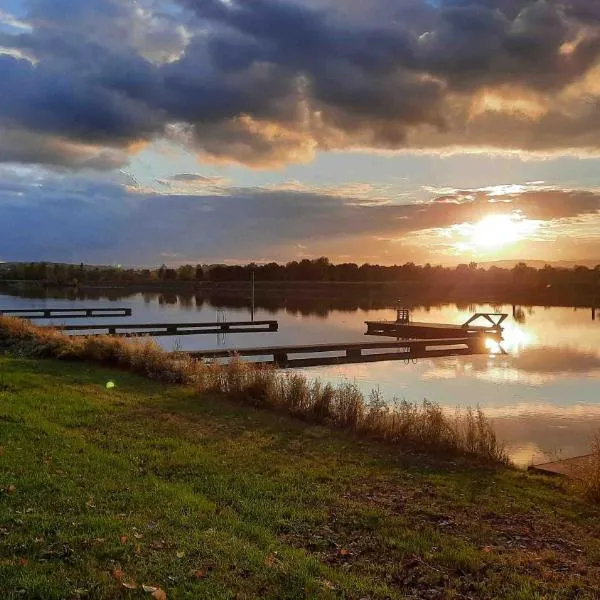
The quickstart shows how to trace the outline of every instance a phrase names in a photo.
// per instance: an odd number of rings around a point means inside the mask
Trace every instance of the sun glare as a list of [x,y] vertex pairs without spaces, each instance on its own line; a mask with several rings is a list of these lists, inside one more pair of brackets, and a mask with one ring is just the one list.
[[529,233],[531,233],[537,229],[538,225],[535,221],[529,221],[518,215],[491,215],[474,224],[471,229],[471,244],[476,247],[484,249],[488,249],[499,248],[520,241]]

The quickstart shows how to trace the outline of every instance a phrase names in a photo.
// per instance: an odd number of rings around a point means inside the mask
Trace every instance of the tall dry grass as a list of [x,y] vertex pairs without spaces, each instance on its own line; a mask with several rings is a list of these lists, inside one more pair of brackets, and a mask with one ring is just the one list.
[[578,491],[582,492],[586,499],[593,503],[600,504],[600,430],[595,435],[592,442],[591,453],[582,460],[576,463],[569,475],[575,487]]
[[82,360],[119,367],[164,382],[192,385],[200,392],[220,393],[260,408],[268,408],[286,412],[296,417],[363,435],[389,443],[448,453],[467,455],[494,462],[509,463],[503,446],[499,443],[489,422],[481,411],[468,409],[453,416],[443,411],[439,405],[428,401],[419,404],[402,401],[385,402],[378,390],[373,391],[367,399],[354,384],[346,382],[336,386],[309,381],[304,375],[294,372],[281,372],[271,367],[243,362],[234,357],[229,363],[205,362],[193,359],[183,353],[167,353],[153,340],[146,338],[121,338],[109,336],[70,337],[57,330],[38,327],[24,320],[0,316],[0,349],[17,356],[32,357],[48,357],[70,360]]

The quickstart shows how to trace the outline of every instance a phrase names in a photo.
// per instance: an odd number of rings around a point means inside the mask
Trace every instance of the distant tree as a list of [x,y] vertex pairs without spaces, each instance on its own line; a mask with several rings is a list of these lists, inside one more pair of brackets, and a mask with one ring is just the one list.
[[177,271],[177,278],[181,281],[194,281],[196,277],[196,269],[190,264],[179,267]]

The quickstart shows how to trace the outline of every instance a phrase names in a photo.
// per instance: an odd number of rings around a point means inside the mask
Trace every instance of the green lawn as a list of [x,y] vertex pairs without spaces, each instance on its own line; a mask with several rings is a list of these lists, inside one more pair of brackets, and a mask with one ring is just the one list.
[[[514,471],[470,465],[462,461],[413,455],[288,418],[195,393],[190,389],[153,383],[135,376],[80,364],[0,358],[0,588],[3,598],[153,598],[141,585],[163,589],[167,598],[345,598],[354,599],[419,598],[597,598],[600,575],[600,511],[560,488],[560,483]],[[109,378],[118,384],[115,389],[105,389]]]

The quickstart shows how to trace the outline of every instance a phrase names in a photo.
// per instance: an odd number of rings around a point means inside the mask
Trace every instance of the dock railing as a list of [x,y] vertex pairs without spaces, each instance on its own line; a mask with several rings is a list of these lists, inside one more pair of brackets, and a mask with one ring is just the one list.
[[475,313],[461,326],[464,328],[468,328],[479,320],[483,320],[490,324],[492,329],[501,329],[502,323],[508,318],[508,314],[504,313]]

